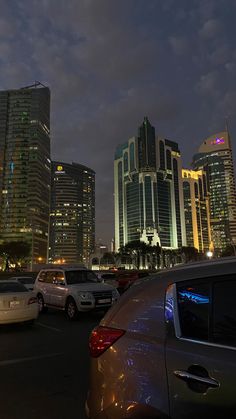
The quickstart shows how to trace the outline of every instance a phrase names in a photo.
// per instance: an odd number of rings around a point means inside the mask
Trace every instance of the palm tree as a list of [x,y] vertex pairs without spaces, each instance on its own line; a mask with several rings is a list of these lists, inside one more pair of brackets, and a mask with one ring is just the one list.
[[26,261],[28,257],[29,259],[30,253],[30,245],[28,242],[20,241],[13,241],[9,242],[3,242],[0,246],[0,255],[2,255],[5,259],[5,270],[9,270],[9,262],[13,262],[15,264],[16,268],[16,269],[20,267],[22,262]]
[[198,259],[199,255],[198,251],[195,247],[187,246],[183,246],[181,249],[181,251],[183,259],[184,262],[187,263],[191,261],[196,261]]

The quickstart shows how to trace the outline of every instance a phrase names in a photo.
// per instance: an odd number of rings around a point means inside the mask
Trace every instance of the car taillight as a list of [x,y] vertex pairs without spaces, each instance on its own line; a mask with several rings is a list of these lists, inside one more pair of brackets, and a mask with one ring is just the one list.
[[37,298],[33,297],[31,297],[28,301],[28,305],[32,304],[37,302]]
[[103,353],[111,346],[122,336],[124,335],[125,331],[120,329],[111,328],[107,327],[99,326],[93,330],[90,336],[89,343],[90,355],[95,358],[100,356]]

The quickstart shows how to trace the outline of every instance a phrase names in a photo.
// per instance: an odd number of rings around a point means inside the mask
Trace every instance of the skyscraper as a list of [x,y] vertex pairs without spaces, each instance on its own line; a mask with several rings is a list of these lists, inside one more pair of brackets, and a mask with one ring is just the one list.
[[34,85],[16,90],[0,91],[0,238],[1,242],[6,241],[26,241],[31,244],[32,263],[42,262],[47,260],[49,218],[50,190],[50,90],[39,83]]
[[182,171],[184,200],[184,208],[186,231],[186,238],[187,246],[194,247],[201,252],[207,252],[209,249],[213,251],[211,242],[210,223],[209,198],[209,193],[207,188],[206,175],[203,170],[196,171],[184,169]]
[[186,244],[183,204],[182,175],[182,164],[178,144],[163,138],[155,136],[155,129],[146,116],[143,123],[138,131],[138,137],[129,138],[128,142],[118,147],[115,154],[114,169],[115,211],[115,250],[133,240],[140,240],[153,245],[159,244],[167,248],[177,248]]
[[210,193],[210,219],[212,240],[216,254],[225,249],[227,245],[236,244],[236,202],[235,183],[232,153],[230,137],[228,131],[223,131],[208,137],[199,148],[198,153],[193,158],[193,168],[196,170],[205,170],[207,175],[207,180]]
[[78,262],[88,264],[91,255],[94,251],[95,243],[95,172],[91,169],[85,166],[75,163],[70,164],[57,161],[52,163],[51,203],[50,221],[49,260],[51,262],[59,261],[67,263],[74,263]]

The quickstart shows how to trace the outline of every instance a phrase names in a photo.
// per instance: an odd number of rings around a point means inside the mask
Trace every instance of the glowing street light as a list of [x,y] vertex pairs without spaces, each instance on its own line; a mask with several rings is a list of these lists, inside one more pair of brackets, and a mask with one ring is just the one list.
[[210,251],[207,251],[206,255],[210,260],[213,256],[213,252],[209,250]]

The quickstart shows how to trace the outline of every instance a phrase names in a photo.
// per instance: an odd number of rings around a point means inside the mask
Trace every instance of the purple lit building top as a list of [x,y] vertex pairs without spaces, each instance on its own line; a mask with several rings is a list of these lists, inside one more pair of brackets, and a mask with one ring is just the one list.
[[218,137],[213,140],[211,142],[212,145],[224,144],[225,142],[224,137],[220,137],[219,139]]

